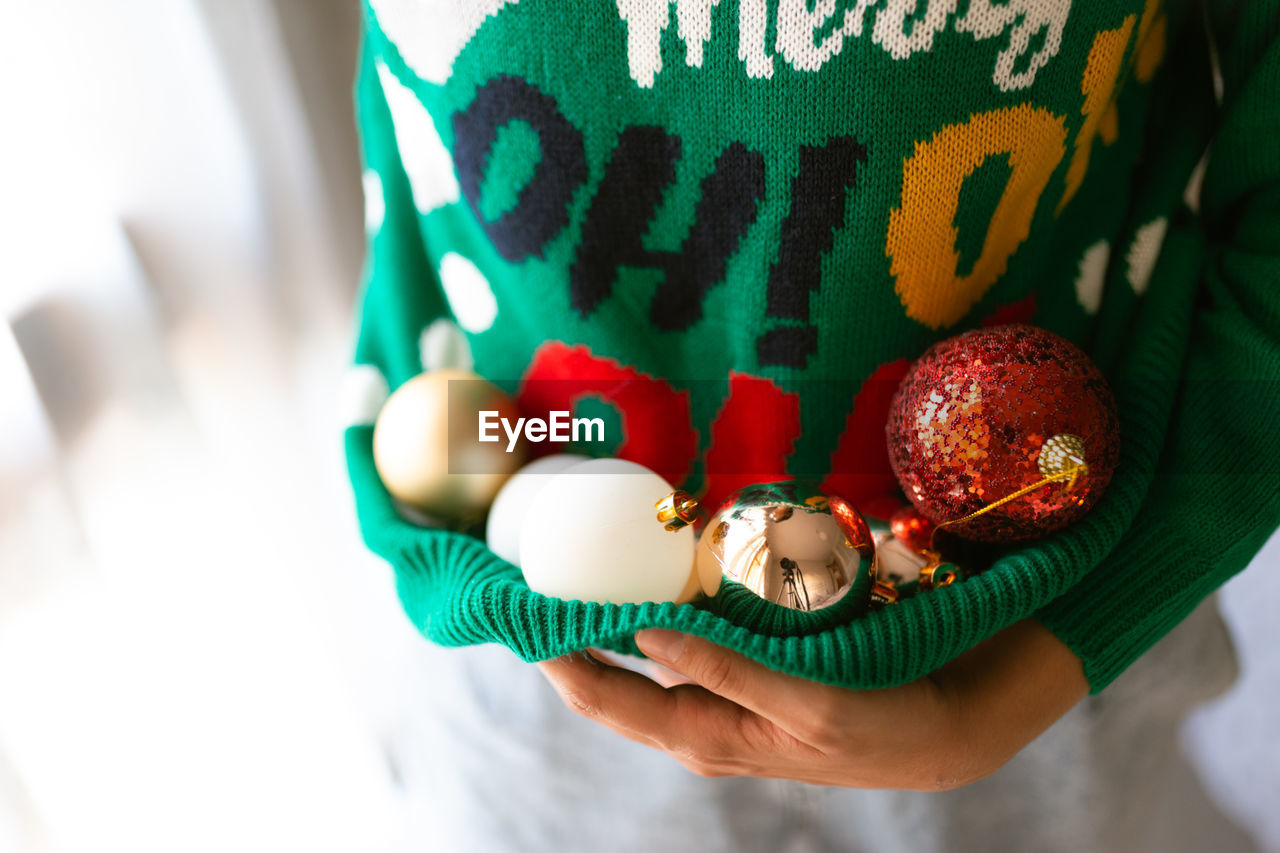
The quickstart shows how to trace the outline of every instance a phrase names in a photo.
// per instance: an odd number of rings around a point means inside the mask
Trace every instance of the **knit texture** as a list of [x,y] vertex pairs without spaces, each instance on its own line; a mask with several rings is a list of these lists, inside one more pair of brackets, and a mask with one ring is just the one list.
[[[447,645],[500,641],[529,661],[597,645],[631,652],[634,631],[655,625],[695,633],[791,674],[852,687],[882,687],[918,678],[1010,623],[1034,614],[1080,656],[1095,693],[1249,559],[1280,520],[1274,429],[1280,421],[1280,156],[1273,141],[1280,117],[1280,2],[1215,3],[1207,15],[1193,2],[853,2],[694,0],[650,3],[486,0],[464,4],[377,0],[367,11],[357,102],[370,204],[370,247],[355,355],[356,404],[345,443],[365,541],[394,566],[405,612],[431,640]],[[715,609],[677,604],[603,605],[542,597],[470,532],[433,531],[402,520],[377,478],[369,447],[379,393],[442,363],[467,363],[514,395],[526,415],[559,409],[608,414],[616,453],[647,465],[713,504],[737,486],[780,476],[807,476],[880,517],[900,503],[883,444],[887,401],[910,361],[935,341],[977,325],[1031,321],[1084,345],[1113,383],[1121,416],[1122,460],[1107,494],[1086,519],[1055,536],[999,554],[979,576],[865,616],[784,611],[731,589]],[[1223,100],[1215,99],[1207,28],[1221,53]],[[1183,191],[1213,140],[1193,211]]]

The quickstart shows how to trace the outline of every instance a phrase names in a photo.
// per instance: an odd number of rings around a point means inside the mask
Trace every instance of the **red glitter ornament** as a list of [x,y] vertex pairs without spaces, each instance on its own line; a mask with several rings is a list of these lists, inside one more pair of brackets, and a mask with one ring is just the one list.
[[1023,324],[974,330],[936,344],[918,360],[903,380],[892,403],[886,430],[891,465],[904,492],[921,513],[949,531],[973,540],[1004,543],[1033,539],[1065,527],[1087,514],[1110,482],[1119,454],[1119,431],[1114,396],[1098,369],[1079,348],[1055,334]]

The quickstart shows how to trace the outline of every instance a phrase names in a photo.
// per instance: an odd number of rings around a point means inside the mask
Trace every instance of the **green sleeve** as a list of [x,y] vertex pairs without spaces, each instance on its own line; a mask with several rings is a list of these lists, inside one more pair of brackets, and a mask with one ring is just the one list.
[[[1221,584],[1245,567],[1280,523],[1280,235],[1280,0],[1212,4],[1206,19],[1221,56],[1221,108],[1204,175],[1198,221],[1190,224],[1206,246],[1176,403],[1157,473],[1133,526],[1106,560],[1063,596],[1042,609],[1037,617],[1081,658],[1093,693],[1099,692]],[[1176,265],[1164,256],[1155,273],[1176,275]],[[1178,249],[1166,242],[1165,256]]]
[[[421,344],[424,330],[439,318],[452,318],[439,278],[429,261],[412,183],[401,158],[384,84],[399,85],[380,56],[378,44],[366,30],[354,96],[367,200],[375,212],[369,225],[363,284],[357,302],[357,333],[353,357],[355,365],[376,369],[391,390],[423,371]],[[416,527],[403,520],[378,478],[371,455],[372,422],[351,424],[345,434],[347,463],[355,494],[357,512],[366,542],[374,551],[395,562],[401,550],[439,539],[445,545],[465,544],[493,562],[500,562],[471,536]]]
[[[369,229],[363,292],[360,298],[359,334],[355,352],[355,363],[372,365],[383,371],[392,389],[422,371],[418,344],[423,329],[434,319],[448,315],[448,307],[436,275],[427,258],[410,181],[398,153],[393,121],[380,80],[377,54],[366,37],[357,77],[355,101],[367,193],[381,193],[380,224]],[[382,76],[392,73],[383,66]]]

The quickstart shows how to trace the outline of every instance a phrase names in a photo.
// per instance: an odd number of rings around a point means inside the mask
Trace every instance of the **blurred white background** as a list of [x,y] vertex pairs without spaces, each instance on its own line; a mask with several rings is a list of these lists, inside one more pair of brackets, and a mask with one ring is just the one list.
[[[349,94],[357,47],[358,0],[46,0],[8,5],[0,41],[6,132],[0,140],[0,697],[0,851],[381,850],[426,849],[395,773],[397,734],[412,726],[416,694],[431,678],[417,666],[420,640],[400,614],[388,570],[359,544],[341,457],[338,404],[363,243],[361,185]],[[1267,850],[1280,851],[1280,737],[1273,723],[1280,696],[1280,624],[1269,612],[1280,596],[1280,538],[1221,597],[1244,667],[1236,688],[1189,721],[1183,743],[1214,800]]]

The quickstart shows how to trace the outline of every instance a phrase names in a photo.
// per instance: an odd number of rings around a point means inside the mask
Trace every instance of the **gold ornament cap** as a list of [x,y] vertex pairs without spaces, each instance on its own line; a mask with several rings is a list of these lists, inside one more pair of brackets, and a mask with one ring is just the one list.
[[898,603],[900,595],[897,589],[891,584],[877,580],[874,582],[870,592],[870,602],[873,607],[882,607]]
[[1077,477],[1088,473],[1088,467],[1086,462],[1084,440],[1080,437],[1072,434],[1063,433],[1051,437],[1044,442],[1037,459],[1037,468],[1044,477],[1062,478],[1069,475],[1069,480],[1066,487],[1069,491],[1074,487]]
[[656,517],[659,522],[664,524],[664,528],[668,531],[677,531],[693,523],[698,517],[699,502],[688,493],[682,490],[676,490],[655,503]]

